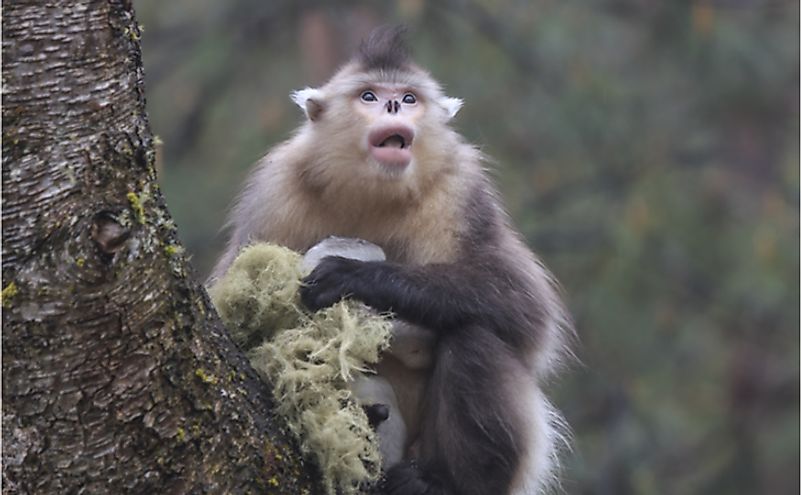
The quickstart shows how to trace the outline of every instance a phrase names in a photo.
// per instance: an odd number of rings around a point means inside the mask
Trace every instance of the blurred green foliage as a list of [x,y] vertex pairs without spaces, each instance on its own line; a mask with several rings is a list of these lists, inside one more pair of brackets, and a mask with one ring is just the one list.
[[136,0],[139,19],[146,29],[143,44],[153,131],[161,137],[160,170],[162,183],[182,236],[199,269],[205,274],[221,248],[223,218],[248,169],[269,147],[286,138],[302,117],[287,97],[291,90],[323,82],[373,25],[404,21],[412,28],[415,57],[466,104],[454,125],[498,161],[494,171],[511,214],[530,242],[562,282],[580,334],[579,364],[550,389],[575,431],[574,452],[565,456],[564,490],[571,494],[796,494],[799,480],[799,10],[797,2],[777,0],[537,0],[272,1]]

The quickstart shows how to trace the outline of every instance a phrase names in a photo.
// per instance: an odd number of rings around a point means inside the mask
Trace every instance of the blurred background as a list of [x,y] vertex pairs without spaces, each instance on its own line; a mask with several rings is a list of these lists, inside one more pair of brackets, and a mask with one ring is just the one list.
[[301,113],[287,98],[291,90],[324,82],[373,26],[391,21],[410,25],[416,59],[444,84],[448,93],[467,102],[453,125],[498,161],[493,173],[517,226],[563,284],[580,336],[577,362],[549,391],[574,428],[574,452],[565,455],[564,491],[569,494],[798,494],[799,474],[799,2],[776,0],[405,0],[387,1],[135,0],[142,26],[149,112],[159,144],[160,180],[182,237],[204,278],[221,249],[223,218],[249,167],[301,122]]

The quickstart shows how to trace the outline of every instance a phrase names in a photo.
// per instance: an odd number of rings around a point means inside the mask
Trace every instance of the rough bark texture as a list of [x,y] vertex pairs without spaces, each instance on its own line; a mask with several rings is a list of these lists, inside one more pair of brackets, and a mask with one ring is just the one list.
[[228,337],[188,265],[155,179],[153,145],[144,106],[144,91],[138,27],[129,1],[34,1],[13,0],[2,3],[3,53],[2,269],[3,475],[5,493],[318,493],[314,468],[303,464],[292,441],[272,415],[270,394]]

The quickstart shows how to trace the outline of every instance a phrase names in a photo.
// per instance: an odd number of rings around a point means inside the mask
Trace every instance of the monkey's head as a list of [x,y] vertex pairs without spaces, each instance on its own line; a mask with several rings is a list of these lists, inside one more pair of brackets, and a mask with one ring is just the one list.
[[299,136],[310,151],[301,174],[305,182],[322,193],[373,196],[377,199],[409,199],[418,196],[440,176],[454,167],[453,156],[461,141],[458,135],[446,125],[463,104],[461,100],[445,96],[440,87],[429,74],[411,62],[403,40],[403,29],[378,29],[362,44],[358,54],[321,88],[308,88],[294,92],[291,98],[304,110],[307,120]]

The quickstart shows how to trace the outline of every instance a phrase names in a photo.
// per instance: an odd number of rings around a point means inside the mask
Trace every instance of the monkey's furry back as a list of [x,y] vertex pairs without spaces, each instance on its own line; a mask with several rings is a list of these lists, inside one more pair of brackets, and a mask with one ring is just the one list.
[[209,291],[215,306],[237,344],[246,351],[252,365],[273,387],[278,412],[298,439],[304,455],[316,461],[322,471],[324,487],[328,493],[357,494],[367,484],[377,482],[381,472],[381,461],[376,437],[363,410],[352,399],[347,383],[378,361],[380,352],[390,344],[391,322],[368,311],[358,303],[345,301],[310,315],[299,308],[298,293],[301,278],[300,255],[286,248],[261,242],[243,249],[227,272]]

